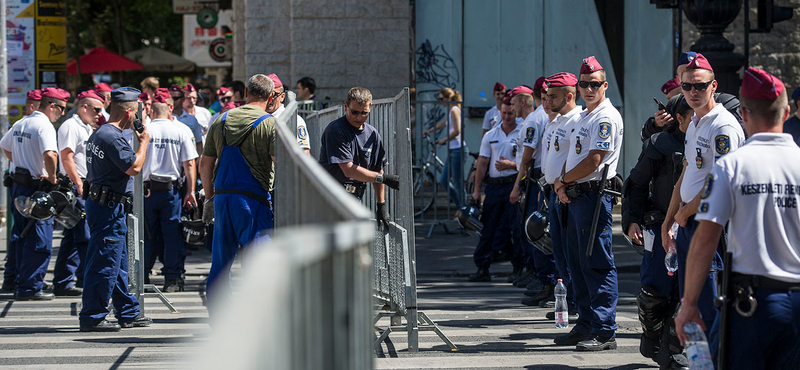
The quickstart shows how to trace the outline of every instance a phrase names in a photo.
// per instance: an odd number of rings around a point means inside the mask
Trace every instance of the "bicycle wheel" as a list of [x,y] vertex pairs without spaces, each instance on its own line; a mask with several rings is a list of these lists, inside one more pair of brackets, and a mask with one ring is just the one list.
[[[415,189],[414,196],[419,198],[419,210],[415,212],[414,216],[419,217],[421,216],[432,207],[436,195],[433,191],[433,182],[435,178],[431,172],[427,168],[424,170],[420,169],[414,183]],[[426,197],[426,187],[428,190],[428,197]]]

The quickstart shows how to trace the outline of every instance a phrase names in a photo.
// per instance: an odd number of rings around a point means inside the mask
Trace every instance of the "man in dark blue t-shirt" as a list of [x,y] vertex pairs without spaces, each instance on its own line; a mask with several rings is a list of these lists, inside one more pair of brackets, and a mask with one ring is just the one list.
[[792,99],[797,110],[795,114],[793,115],[787,120],[784,123],[783,129],[785,133],[791,134],[796,144],[800,147],[800,87],[797,87],[792,94]]
[[384,175],[383,167],[386,162],[385,152],[380,135],[374,127],[366,123],[372,104],[372,95],[368,89],[361,87],[352,87],[348,93],[345,105],[345,116],[330,123],[324,131],[321,140],[321,146],[319,162],[335,179],[344,185],[346,190],[361,199],[366,188],[366,183],[372,183],[374,188],[377,206],[376,216],[379,223],[383,222],[387,227],[390,220],[385,202],[384,184],[394,189],[399,189],[399,175]]
[[[142,144],[135,153],[121,132],[132,127],[137,114],[139,91],[132,88],[121,88],[111,92],[110,118],[108,123],[101,126],[89,137],[86,147],[87,175],[83,195],[86,200],[86,219],[90,229],[90,237],[87,249],[82,307],[79,317],[81,331],[118,331],[122,328],[149,326],[152,320],[140,314],[138,299],[128,292],[127,253],[126,237],[127,233],[126,216],[132,206],[133,184],[132,177],[140,172],[144,164],[150,136],[145,127],[141,133],[134,131],[138,142]],[[108,303],[112,297],[118,323],[107,322],[105,318],[109,312]]]

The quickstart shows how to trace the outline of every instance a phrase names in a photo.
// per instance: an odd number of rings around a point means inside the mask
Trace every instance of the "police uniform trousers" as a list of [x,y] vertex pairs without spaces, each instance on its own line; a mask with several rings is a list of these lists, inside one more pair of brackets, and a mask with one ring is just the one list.
[[642,232],[644,233],[652,232],[654,239],[652,252],[645,250],[642,260],[640,272],[640,281],[642,285],[646,285],[659,294],[659,296],[668,298],[672,297],[672,293],[679,287],[678,279],[678,275],[669,276],[665,263],[666,252],[663,247],[661,239],[661,223],[651,225]]
[[[737,313],[730,302],[728,312],[727,370],[757,370],[800,369],[800,292],[782,291],[755,287],[753,296],[757,301],[757,308],[752,316],[744,317]],[[716,359],[719,346],[719,330],[721,315],[717,315],[710,330],[709,344],[713,359]]]
[[[267,230],[272,229],[274,216],[270,205],[239,193],[247,192],[266,200],[270,199],[269,193],[262,188],[261,184],[252,174],[238,147],[225,145],[223,148],[215,178],[214,213],[215,217],[212,252],[212,263],[207,282],[207,294],[209,301],[209,313],[212,314],[214,302],[231,296],[230,275],[230,267],[241,246],[247,248],[248,244],[268,240]],[[232,192],[227,194],[221,194],[221,192]]]
[[146,273],[149,275],[154,265],[157,256],[161,255],[163,264],[162,273],[166,280],[178,280],[184,272],[184,266],[186,254],[185,245],[183,241],[180,226],[181,200],[178,187],[174,187],[168,191],[150,191],[148,197],[144,198],[144,212],[147,229],[145,236]]
[[603,338],[613,337],[617,328],[615,320],[618,297],[618,281],[612,249],[612,199],[610,195],[602,195],[599,219],[597,224],[592,257],[586,256],[595,207],[600,193],[595,190],[583,194],[571,200],[568,207],[570,222],[569,226],[577,236],[577,244],[569,245],[570,269],[579,316],[575,330],[584,333],[590,333]]
[[[75,280],[77,277],[77,287],[83,287],[84,269],[85,265],[84,263],[90,235],[88,225],[84,216],[73,228],[63,230],[62,241],[58,252],[54,269],[54,276],[53,283],[55,292],[62,291],[76,285]],[[81,197],[77,197],[77,201],[75,205],[80,212],[85,212],[85,202]],[[77,187],[73,184],[73,190],[77,196]]]
[[[722,271],[723,265],[719,252],[722,248],[722,241],[721,240],[711,264],[711,272],[709,272],[708,277],[704,283],[699,297],[698,298],[697,305],[707,329],[705,334],[709,336],[709,330],[713,324],[718,311],[714,304],[714,300],[717,295],[716,278],[716,271]],[[699,224],[692,215],[687,221],[687,227],[680,227],[676,239],[676,248],[678,259],[678,270],[677,272],[679,280],[680,296],[683,296],[685,281],[686,262],[691,240]]]
[[112,298],[116,316],[119,322],[131,322],[140,314],[138,301],[135,296],[128,292],[128,282],[127,229],[125,208],[123,204],[113,203],[102,205],[88,198],[85,203],[86,211],[86,219],[91,232],[87,250],[83,293],[82,298],[82,309],[79,316],[80,326],[93,326],[99,324],[109,312],[108,307],[108,300]]
[[[6,254],[6,259],[4,264],[3,281],[3,285],[16,284],[17,275],[16,268],[16,249],[15,245],[16,243],[9,240],[7,245]],[[14,208],[12,200],[11,207]],[[12,220],[13,218],[13,208],[12,210]]]
[[576,257],[570,255],[570,249],[568,246],[577,244],[575,231],[568,228],[566,224],[562,224],[562,219],[561,204],[555,191],[551,191],[550,194],[549,212],[548,216],[549,220],[549,227],[553,251],[553,258],[558,274],[567,290],[567,299],[569,312],[576,311],[575,302],[575,294],[576,290],[573,286],[570,270],[570,257]]
[[544,285],[549,285],[554,286],[556,283],[556,267],[553,255],[548,255],[536,248],[529,242],[527,237],[524,233],[525,222],[529,216],[539,209],[540,205],[539,198],[541,192],[539,187],[535,182],[531,181],[528,186],[526,197],[527,201],[525,214],[521,223],[523,228],[521,237],[524,249],[527,267],[536,272],[536,278]]
[[[16,208],[12,206],[12,214],[14,218],[14,225],[12,229],[9,245],[13,245],[15,250],[17,282],[16,292],[18,297],[27,297],[41,292],[44,284],[44,280],[51,257],[54,219],[50,218],[42,221],[26,218],[19,213]],[[37,190],[14,183],[12,189],[12,199],[22,196],[29,197]],[[21,234],[31,220],[36,222],[22,238]]]
[[[525,261],[521,237],[522,232],[520,226],[518,205],[510,203],[509,197],[514,184],[511,182],[506,184],[486,184],[484,202],[481,217],[483,228],[479,242],[474,252],[474,262],[478,268],[489,268],[492,261],[493,246],[497,243],[506,243],[511,238],[513,245],[513,257],[511,263],[516,268],[523,268]],[[506,223],[510,226],[508,235],[502,231],[501,223]]]

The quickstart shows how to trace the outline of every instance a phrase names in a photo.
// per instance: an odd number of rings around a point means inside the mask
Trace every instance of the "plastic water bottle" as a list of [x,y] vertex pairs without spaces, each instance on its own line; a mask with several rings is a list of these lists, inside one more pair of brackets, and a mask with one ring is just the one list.
[[561,279],[558,279],[557,285],[554,289],[555,299],[555,319],[557,328],[569,328],[568,311],[568,306],[566,298],[567,294],[567,290]]
[[714,365],[711,356],[706,336],[699,325],[694,322],[689,322],[684,325],[684,330],[687,336],[685,343],[686,356],[690,363],[690,370],[714,370]]
[[676,249],[674,246],[670,246],[668,251],[665,257],[665,263],[667,270],[668,276],[673,276],[676,271],[677,271],[678,267],[678,262]]

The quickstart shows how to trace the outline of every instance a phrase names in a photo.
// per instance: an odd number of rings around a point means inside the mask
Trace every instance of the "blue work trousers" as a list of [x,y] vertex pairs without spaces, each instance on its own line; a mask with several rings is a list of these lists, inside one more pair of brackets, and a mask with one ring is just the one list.
[[455,205],[457,209],[463,206],[463,171],[461,159],[461,149],[459,148],[448,150],[448,158],[446,158],[444,167],[439,179],[440,184],[448,188],[450,199]]
[[184,272],[184,267],[186,251],[180,226],[181,200],[178,189],[174,187],[169,191],[158,192],[151,191],[148,197],[144,198],[144,212],[148,230],[145,234],[146,273],[149,275],[154,264],[157,256],[162,256],[163,267],[162,274],[166,280],[175,280],[181,277]]
[[87,250],[83,292],[82,299],[82,309],[79,315],[80,326],[94,326],[103,321],[109,312],[108,307],[108,300],[112,298],[116,316],[119,322],[132,322],[139,314],[139,303],[136,297],[128,292],[128,277],[127,234],[126,213],[122,204],[110,203],[102,206],[89,198],[85,203],[86,211],[86,217],[91,233]]
[[[614,337],[617,326],[615,321],[618,298],[618,279],[612,249],[612,199],[610,195],[600,195],[598,191],[591,191],[572,199],[569,205],[569,226],[577,235],[577,244],[570,245],[569,255],[578,257],[571,259],[570,271],[576,291],[575,297],[579,315],[575,328],[580,332],[593,334],[603,338]],[[593,253],[591,257],[586,257],[595,208],[599,197],[602,202],[594,240]]]
[[644,229],[642,233],[652,233],[654,238],[653,247],[653,252],[645,251],[642,260],[640,272],[640,280],[641,284],[650,287],[662,297],[672,298],[672,293],[679,287],[678,274],[669,277],[665,262],[666,252],[663,247],[661,239],[661,224],[650,225],[650,229]]
[[[527,237],[523,233],[522,241],[527,260],[526,265],[529,269],[536,271],[536,278],[544,285],[556,285],[556,267],[553,255],[548,255],[536,248],[529,242]],[[527,201],[525,214],[521,223],[524,232],[525,222],[530,215],[539,209],[541,192],[539,186],[533,181],[529,182],[526,197]]]
[[[484,226],[477,246],[474,252],[474,262],[478,268],[489,268],[492,261],[493,244],[501,243],[505,244],[511,239],[513,247],[513,257],[511,263],[516,268],[523,268],[525,262],[520,223],[518,206],[509,202],[510,193],[513,188],[513,183],[507,184],[486,184],[481,221]],[[501,228],[500,223],[507,223],[510,228]]]
[[[14,224],[9,242],[15,249],[15,256],[17,279],[16,293],[18,297],[27,297],[41,292],[44,284],[44,280],[51,257],[54,220],[51,218],[40,221],[24,217],[17,211],[16,207],[12,206],[12,214],[14,218]],[[15,183],[12,188],[12,199],[22,196],[29,197],[37,190]],[[35,222],[23,237],[22,233],[31,220]]]
[[550,194],[549,213],[549,226],[553,251],[553,256],[558,275],[568,292],[567,295],[568,306],[570,311],[576,310],[575,303],[575,294],[576,290],[573,284],[570,271],[570,246],[577,243],[574,230],[569,229],[567,224],[562,224],[562,205],[558,200],[557,193],[553,190]]
[[[715,254],[708,277],[704,283],[699,297],[697,302],[699,310],[707,328],[706,335],[709,336],[709,331],[717,315],[718,311],[714,304],[714,300],[717,295],[716,278],[716,271],[722,271],[723,265],[719,252],[721,250],[722,240],[718,245],[718,250]],[[676,248],[678,259],[678,269],[677,273],[679,280],[680,296],[683,297],[687,256],[692,238],[699,224],[692,215],[687,222],[687,228],[680,227],[676,239]]]
[[[63,230],[61,245],[58,252],[56,262],[54,268],[54,280],[53,278],[54,292],[62,291],[74,286],[83,287],[84,269],[85,265],[84,263],[90,234],[88,225],[84,216],[73,228]],[[77,197],[76,207],[81,211],[85,213],[85,202],[81,197]],[[73,190],[77,196],[77,188],[73,184]],[[77,285],[75,281],[77,278]]]

